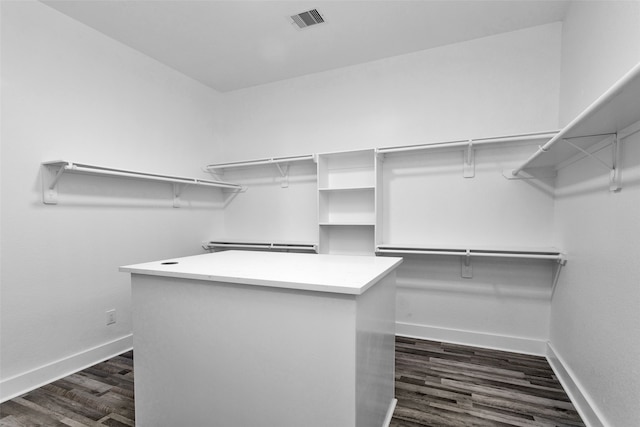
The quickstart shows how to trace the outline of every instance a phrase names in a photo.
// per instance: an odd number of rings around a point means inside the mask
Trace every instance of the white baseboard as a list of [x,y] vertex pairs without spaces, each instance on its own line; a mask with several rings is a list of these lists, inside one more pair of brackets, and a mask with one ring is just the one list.
[[397,404],[398,400],[394,398],[391,402],[386,414],[382,427],[389,427],[392,420],[394,411]]
[[396,335],[422,339],[452,343],[527,354],[542,356],[546,356],[547,353],[546,348],[547,341],[479,332],[453,329],[399,322],[396,322]]
[[604,427],[608,425],[603,422],[603,417],[593,408],[595,408],[587,394],[583,390],[572,371],[554,349],[550,343],[547,343],[547,359],[552,369],[580,415],[585,424],[589,427]]
[[133,335],[131,334],[112,341],[50,363],[15,376],[0,381],[0,402],[10,400],[27,392],[113,357],[129,350],[133,349]]

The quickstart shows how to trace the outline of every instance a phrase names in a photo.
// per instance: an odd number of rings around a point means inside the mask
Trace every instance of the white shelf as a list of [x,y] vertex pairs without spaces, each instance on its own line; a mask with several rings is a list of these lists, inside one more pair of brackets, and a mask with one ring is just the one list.
[[[47,204],[56,204],[58,199],[57,185],[61,177],[66,173],[116,177],[170,183],[174,185],[174,206],[179,207],[179,197],[184,186],[190,185],[211,187],[241,191],[245,189],[242,185],[228,182],[185,177],[152,173],[106,167],[58,160],[56,161],[43,162],[41,167],[42,169],[43,202]],[[178,187],[181,183],[182,187]]]
[[329,188],[319,188],[318,191],[321,192],[344,192],[365,191],[374,191],[376,187],[372,186],[358,186],[356,187],[351,187]]
[[245,161],[211,164],[206,166],[205,170],[218,178],[226,171],[236,169],[250,168],[268,165],[273,165],[282,178],[281,185],[284,188],[288,188],[289,184],[289,169],[292,163],[312,163],[316,161],[316,156],[312,154],[308,155],[282,157],[278,157]]
[[258,250],[281,251],[310,252],[317,253],[318,245],[315,243],[291,242],[275,241],[256,241],[234,240],[214,240],[206,243],[203,248],[207,250],[229,250],[233,249],[238,250]]
[[311,154],[311,155],[294,156],[284,157],[279,157],[233,162],[213,164],[207,165],[205,168],[210,171],[238,168],[243,168],[264,165],[270,165],[285,164],[297,162],[315,162],[315,155]]
[[335,227],[344,226],[375,226],[375,222],[348,222],[342,221],[344,222],[320,222],[319,225],[322,226],[337,226]]
[[566,142],[566,140],[586,151],[602,142],[607,136],[616,135],[621,139],[640,130],[640,66],[640,62],[580,114],[549,141],[538,149],[533,155],[517,168],[510,172],[513,177],[517,176],[524,170],[546,167],[557,167],[577,155],[585,154],[578,149]]
[[436,245],[412,245],[390,244],[384,244],[376,246],[376,252],[380,254],[402,254],[459,256],[484,257],[515,258],[537,259],[550,260],[564,262],[565,258],[563,253],[559,249],[552,247],[503,247],[481,246],[458,246]]
[[554,137],[559,131],[555,131],[502,136],[487,138],[482,138],[436,142],[403,146],[395,146],[379,148],[375,151],[379,154],[405,153],[407,154],[418,151],[460,148],[464,149],[471,145],[473,148],[484,145],[491,145],[505,143],[509,143],[544,140],[548,140]]

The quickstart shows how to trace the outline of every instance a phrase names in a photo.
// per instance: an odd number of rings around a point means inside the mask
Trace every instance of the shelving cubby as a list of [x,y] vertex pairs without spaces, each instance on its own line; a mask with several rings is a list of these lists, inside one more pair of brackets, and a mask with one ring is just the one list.
[[375,255],[375,231],[377,211],[376,206],[376,191],[377,171],[375,149],[325,154],[318,155],[318,212],[319,234],[319,253],[351,255]]

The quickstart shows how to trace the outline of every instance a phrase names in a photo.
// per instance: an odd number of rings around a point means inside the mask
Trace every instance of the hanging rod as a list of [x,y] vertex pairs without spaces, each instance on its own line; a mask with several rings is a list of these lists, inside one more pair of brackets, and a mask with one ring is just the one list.
[[378,148],[375,152],[382,154],[402,152],[444,148],[467,147],[471,144],[474,146],[486,144],[492,144],[514,142],[552,138],[556,135],[558,131],[545,132],[524,134],[498,137],[458,140],[403,146]]
[[450,249],[422,247],[408,247],[389,245],[379,245],[376,249],[376,253],[401,254],[435,255],[458,256],[514,258],[536,259],[562,261],[565,259],[563,254],[559,251],[535,250],[503,250],[458,248],[454,249]]
[[[608,104],[622,92],[624,88],[633,83],[635,79],[640,79],[640,63],[638,63],[628,72],[605,92],[561,130],[550,140],[542,146],[522,164],[510,173],[515,177],[531,164],[536,158],[549,151],[551,147],[559,141],[575,136],[570,134],[573,131],[581,124],[587,121],[589,117]],[[587,137],[591,135],[583,135],[583,137]],[[616,133],[615,131],[609,133]]]
[[205,169],[209,170],[246,167],[273,164],[288,163],[306,161],[315,161],[315,155],[311,154],[309,155],[282,157],[278,157],[245,161],[232,162],[206,165]]
[[317,253],[317,245],[313,243],[300,243],[278,242],[257,242],[235,241],[229,240],[231,241],[211,241],[204,244],[203,248],[207,250],[220,249],[243,249],[282,250],[290,250],[312,252]]
[[175,183],[190,184],[235,189],[243,189],[242,185],[226,182],[184,177],[142,172],[85,164],[62,161],[43,162],[43,166],[58,166],[62,169],[57,173],[55,181],[51,182],[49,188],[55,187],[63,172],[79,173],[114,176]]
[[179,198],[179,191],[175,187],[177,184],[215,187],[225,189],[230,189],[242,191],[246,188],[241,185],[227,182],[184,177],[143,172],[100,166],[64,161],[51,161],[42,163],[43,196],[43,202],[49,204],[57,204],[57,186],[59,181],[64,173],[73,173],[137,179],[170,183],[174,184],[174,198]]

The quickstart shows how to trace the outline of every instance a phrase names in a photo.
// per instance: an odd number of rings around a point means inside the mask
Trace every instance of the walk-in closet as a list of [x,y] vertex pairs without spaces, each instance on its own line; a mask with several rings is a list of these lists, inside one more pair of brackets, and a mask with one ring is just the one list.
[[0,425],[85,425],[286,426],[571,425],[629,427],[640,425],[640,2],[636,0],[465,1],[91,1],[1,1],[1,152]]

